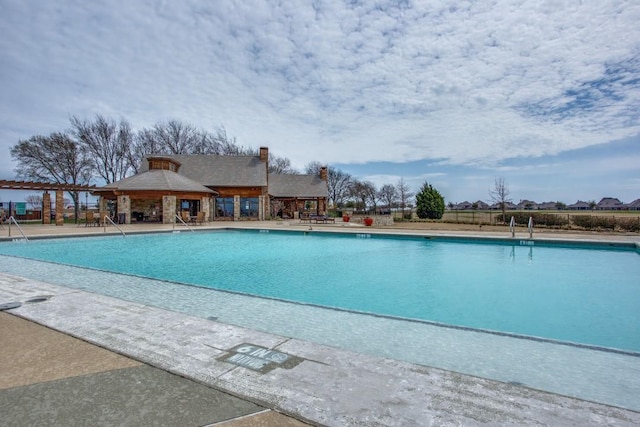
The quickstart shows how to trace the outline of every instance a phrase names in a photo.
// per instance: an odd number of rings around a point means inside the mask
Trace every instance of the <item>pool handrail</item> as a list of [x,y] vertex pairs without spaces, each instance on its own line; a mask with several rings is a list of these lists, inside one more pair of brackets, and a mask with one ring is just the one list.
[[[175,217],[183,224],[192,232],[194,232],[194,231],[181,217],[176,214]],[[174,227],[173,227],[175,230],[175,223],[174,221]]]
[[512,237],[515,237],[515,220],[514,216],[512,216],[510,221],[509,228],[510,232],[512,233]]
[[532,215],[531,217],[530,215],[528,222],[529,239],[530,238],[532,238],[534,224]]
[[108,215],[104,215],[103,220],[104,231],[106,232],[107,220],[114,226],[122,233],[123,237],[126,237],[126,235],[124,231],[119,227],[118,226]]
[[8,235],[10,238],[11,234],[11,222],[13,221],[14,225],[15,224],[22,236],[25,240],[27,242],[29,241],[26,235],[14,217],[15,216],[10,216],[8,219]]

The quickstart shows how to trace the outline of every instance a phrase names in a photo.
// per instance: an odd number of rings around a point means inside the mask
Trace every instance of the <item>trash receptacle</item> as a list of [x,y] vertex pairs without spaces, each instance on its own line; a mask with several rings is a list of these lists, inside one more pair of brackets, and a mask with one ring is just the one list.
[[118,224],[126,224],[126,213],[118,213]]

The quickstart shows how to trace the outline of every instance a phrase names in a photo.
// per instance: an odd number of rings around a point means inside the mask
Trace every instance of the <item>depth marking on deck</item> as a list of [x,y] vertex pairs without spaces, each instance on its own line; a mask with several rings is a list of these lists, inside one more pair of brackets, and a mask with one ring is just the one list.
[[262,373],[265,373],[279,367],[287,369],[291,369],[301,363],[303,359],[299,357],[280,352],[252,344],[243,343],[231,349],[229,353],[218,358],[219,360],[233,364]]

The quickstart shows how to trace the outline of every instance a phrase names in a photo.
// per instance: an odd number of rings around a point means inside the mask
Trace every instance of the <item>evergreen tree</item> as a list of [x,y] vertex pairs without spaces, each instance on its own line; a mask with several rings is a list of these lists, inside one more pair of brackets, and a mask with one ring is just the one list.
[[426,181],[416,196],[416,212],[418,217],[422,219],[428,218],[429,219],[441,219],[444,213],[445,205],[443,196],[431,185]]

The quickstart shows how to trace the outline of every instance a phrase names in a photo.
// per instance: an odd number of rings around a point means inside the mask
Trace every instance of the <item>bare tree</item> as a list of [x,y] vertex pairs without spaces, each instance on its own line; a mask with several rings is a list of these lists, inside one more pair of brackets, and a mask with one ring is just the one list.
[[27,203],[31,208],[32,209],[38,209],[42,207],[42,203],[43,199],[41,195],[29,195],[25,197],[26,204]]
[[146,157],[153,154],[164,154],[159,143],[155,138],[152,130],[146,128],[139,131],[135,134],[132,146],[129,151],[129,163],[135,175],[140,171],[140,166]]
[[[353,182],[353,177],[349,174],[339,169],[331,167],[328,167],[327,174],[328,181],[327,183],[329,204],[336,207],[342,206],[351,194],[351,189]],[[320,170],[323,166],[319,161],[311,161],[305,167],[305,172],[309,174],[320,175]]]
[[146,157],[150,155],[195,154],[228,155],[258,155],[258,150],[236,145],[235,139],[228,136],[224,127],[220,126],[212,133],[198,129],[191,125],[182,123],[176,120],[156,123],[152,128],[144,128],[135,135],[133,145],[129,151],[129,163],[136,174],[140,171],[140,166]]
[[274,199],[270,201],[270,213],[273,218],[277,217],[282,214],[285,207],[285,205],[284,201],[276,199]]
[[285,157],[281,157],[273,155],[270,152],[269,157],[269,163],[268,172],[272,174],[296,174],[299,172],[294,168],[292,167],[289,159]]
[[350,195],[356,203],[356,207],[364,211],[368,211],[368,206],[372,206],[374,209],[377,201],[377,192],[375,186],[372,182],[368,181],[364,181],[354,180],[350,187]]
[[[15,170],[18,177],[41,182],[52,182],[62,184],[88,185],[91,177],[93,164],[89,152],[84,149],[66,133],[53,133],[48,136],[34,136],[27,140],[21,140],[10,150],[12,158],[19,163]],[[67,193],[72,197],[76,213],[75,217],[78,218],[78,191],[71,191]]]
[[208,154],[229,155],[258,155],[258,150],[238,145],[236,141],[235,137],[229,137],[224,126],[220,126],[215,129],[215,133],[211,136],[213,140],[213,151]]
[[397,189],[394,185],[390,184],[385,184],[379,189],[378,196],[381,201],[388,206],[389,210],[396,204],[398,197]]
[[349,190],[353,180],[351,175],[341,170],[333,168],[328,168],[328,181],[329,203],[337,207],[344,204],[349,194]]
[[404,218],[405,208],[410,205],[410,201],[414,194],[410,190],[409,185],[405,182],[402,176],[396,185],[397,193],[401,210],[402,208],[402,215]]
[[193,154],[196,150],[196,146],[200,150],[204,149],[200,145],[202,138],[199,130],[190,124],[186,124],[176,120],[169,120],[169,121],[156,123],[153,128],[153,134],[160,146],[163,152],[169,154]]
[[509,190],[505,181],[504,177],[496,177],[494,183],[494,188],[488,191],[490,195],[492,201],[499,206],[502,212],[502,218],[504,223],[506,223],[506,205],[512,201],[509,197]]
[[320,171],[323,166],[319,161],[312,161],[308,163],[307,163],[304,168],[305,173],[311,175],[320,175]]
[[71,118],[72,131],[74,135],[83,146],[92,156],[95,172],[108,183],[118,181],[126,177],[131,169],[131,156],[130,151],[133,146],[133,133],[128,122],[122,119],[118,125],[114,120],[97,114],[94,121],[81,120],[75,116]]
[[374,213],[374,215],[377,209],[378,199],[378,190],[373,182],[367,181],[365,181],[365,186],[364,190],[365,190],[367,196],[367,200],[372,208]]

